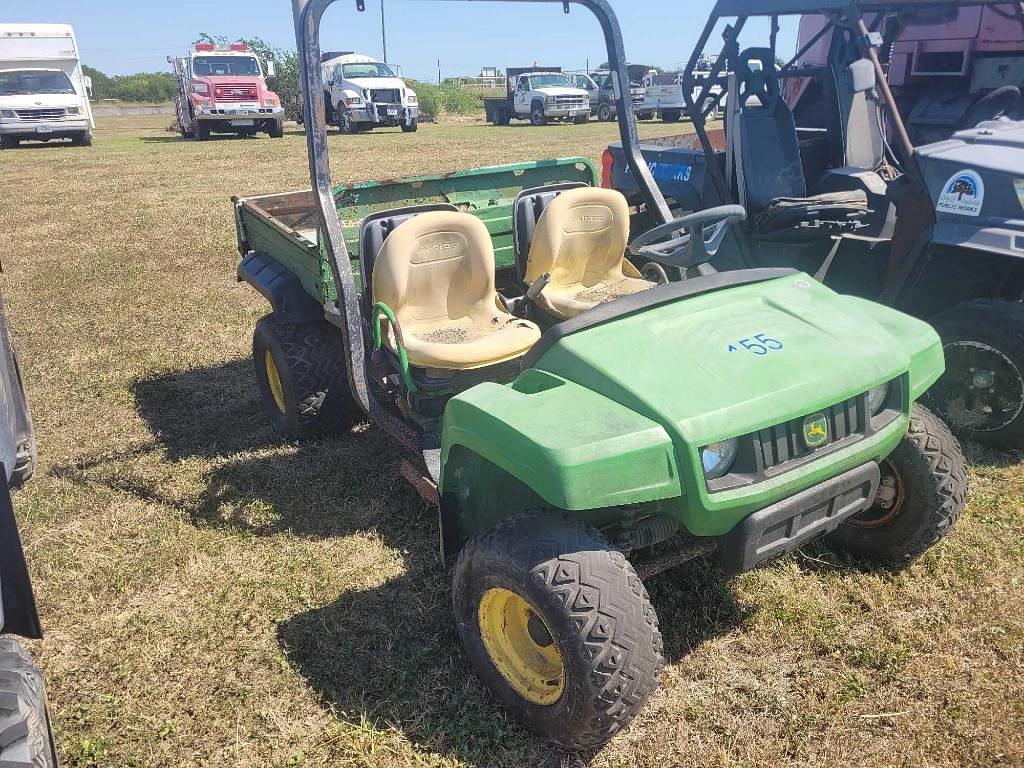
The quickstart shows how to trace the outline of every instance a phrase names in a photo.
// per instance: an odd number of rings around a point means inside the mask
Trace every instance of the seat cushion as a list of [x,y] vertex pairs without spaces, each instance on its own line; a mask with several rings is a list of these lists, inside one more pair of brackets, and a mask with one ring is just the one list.
[[[489,321],[466,317],[443,324],[431,323],[419,323],[402,326],[403,339],[410,365],[433,369],[464,370],[489,366],[514,359],[526,353],[540,338],[541,332],[535,324],[498,310]],[[394,338],[392,333],[389,346],[395,348]]]
[[579,282],[568,285],[549,285],[542,294],[553,311],[562,319],[571,318],[602,303],[647,290],[656,284],[640,278],[621,277],[616,280],[603,280],[595,283]]
[[[374,263],[372,289],[374,302],[386,304],[395,315],[410,365],[419,367],[460,370],[490,366],[523,355],[540,337],[540,329],[532,323],[514,317],[499,304],[494,281],[494,253],[489,234],[484,224],[472,215],[458,212],[434,211],[420,214],[399,224],[385,241]],[[395,330],[389,327],[384,341],[393,352],[399,348]]]
[[541,295],[540,303],[562,319],[572,317],[600,303],[653,287],[654,283],[643,280],[635,270],[629,275],[623,258],[629,231],[629,210],[624,196],[617,191],[588,187],[564,191],[549,203],[537,223],[530,246],[526,275],[526,283],[531,283],[545,273],[550,273],[550,281]]

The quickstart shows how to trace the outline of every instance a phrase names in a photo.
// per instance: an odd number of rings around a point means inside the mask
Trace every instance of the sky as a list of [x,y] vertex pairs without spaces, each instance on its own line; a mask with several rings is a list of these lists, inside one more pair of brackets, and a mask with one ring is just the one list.
[[[438,76],[438,60],[442,77],[477,75],[484,66],[503,68],[538,63],[573,70],[596,67],[607,59],[600,28],[590,11],[575,5],[566,16],[559,4],[473,3],[438,0],[366,0],[366,12],[357,13],[355,0],[337,0],[324,17],[321,35],[322,50],[347,50],[382,57],[380,5],[384,1],[389,62],[401,66],[406,76],[433,82]],[[168,69],[167,55],[182,54],[201,32],[230,37],[261,37],[275,47],[295,48],[290,0],[172,0],[141,2],[134,0],[43,0],[36,3],[2,0],[0,18],[6,22],[48,22],[73,24],[85,64],[111,75]],[[714,0],[611,0],[621,24],[629,61],[673,69],[687,60]],[[777,49],[786,59],[795,49],[795,21],[784,20]],[[720,46],[717,34],[708,47],[713,51]]]

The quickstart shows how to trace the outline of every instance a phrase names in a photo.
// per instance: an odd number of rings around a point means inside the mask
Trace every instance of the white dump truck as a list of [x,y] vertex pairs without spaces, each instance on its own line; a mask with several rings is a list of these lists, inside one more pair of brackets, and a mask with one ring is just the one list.
[[68,139],[75,145],[91,145],[94,123],[89,101],[91,81],[82,71],[78,45],[72,26],[64,24],[0,24],[0,146],[5,149],[15,148],[22,141],[43,141]]
[[321,74],[324,87],[325,111],[328,124],[337,125],[342,133],[349,134],[370,130],[376,127],[400,127],[404,133],[417,131],[419,116],[418,96],[388,64],[368,56],[347,52],[322,54]]
[[577,123],[587,123],[591,112],[590,97],[587,90],[573,86],[567,76],[557,67],[536,67],[508,68],[507,73],[507,95],[502,97],[484,99],[485,114],[488,121],[495,125],[508,125],[512,118],[528,120],[535,126],[545,125],[549,120],[567,120]]

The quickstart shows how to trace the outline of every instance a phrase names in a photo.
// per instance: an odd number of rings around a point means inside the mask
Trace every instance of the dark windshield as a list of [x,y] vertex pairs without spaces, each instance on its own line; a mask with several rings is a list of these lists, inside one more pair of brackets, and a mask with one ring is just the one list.
[[261,72],[256,58],[249,56],[198,56],[193,59],[193,71],[196,76],[260,76]]
[[0,95],[37,94],[74,94],[75,90],[67,74],[61,71],[11,70],[0,72]]
[[343,65],[343,74],[345,78],[391,78],[396,76],[387,64],[376,62],[365,62],[363,63],[355,63]]

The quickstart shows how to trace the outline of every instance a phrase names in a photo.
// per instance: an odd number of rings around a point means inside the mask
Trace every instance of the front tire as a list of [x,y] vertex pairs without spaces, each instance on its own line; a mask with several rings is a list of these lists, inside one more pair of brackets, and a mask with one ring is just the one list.
[[538,127],[543,126],[547,124],[547,118],[544,112],[543,106],[539,104],[534,104],[531,109],[530,117],[531,125]]
[[866,559],[900,565],[913,559],[934,545],[951,531],[960,516],[966,500],[968,483],[964,458],[959,444],[944,422],[921,405],[914,404],[908,432],[892,454],[883,461],[881,467],[882,480],[874,506],[848,520],[828,537],[832,545]]
[[10,638],[0,638],[0,766],[43,768],[57,768],[57,763],[41,674],[29,655],[20,643]]
[[416,132],[418,128],[418,120],[413,120],[409,123],[403,122],[401,125],[401,131],[407,133]]
[[681,112],[678,110],[664,110],[661,116],[663,122],[670,123],[677,123],[681,118]]
[[614,119],[611,106],[607,103],[603,103],[598,106],[597,117],[598,121],[603,122],[610,122]]
[[195,130],[195,136],[198,141],[208,141],[210,137],[211,132],[209,124],[200,120],[196,125]]
[[13,136],[0,136],[0,148],[5,149],[13,149],[18,147],[21,140]]
[[462,549],[453,572],[453,600],[457,628],[474,670],[494,695],[530,730],[568,749],[593,748],[605,742],[630,722],[656,687],[663,660],[657,618],[641,580],[627,561],[600,533],[579,520],[559,513],[526,513],[512,517],[475,536]]
[[337,110],[339,131],[345,135],[351,135],[357,132],[357,127],[355,122],[352,118],[351,114],[347,108],[342,108]]
[[253,356],[258,388],[275,432],[295,438],[346,430],[361,419],[362,412],[354,400],[350,391],[343,356],[344,352],[338,332],[326,325],[313,323],[296,324],[282,322],[269,315],[257,322],[253,340]]
[[1024,304],[1006,301],[982,299],[959,305],[938,316],[932,323],[943,340],[947,370],[927,394],[929,405],[964,438],[998,448],[1018,448],[1024,446]]
[[282,138],[284,133],[283,124],[283,120],[279,119],[272,120],[268,127],[267,133],[270,138]]

